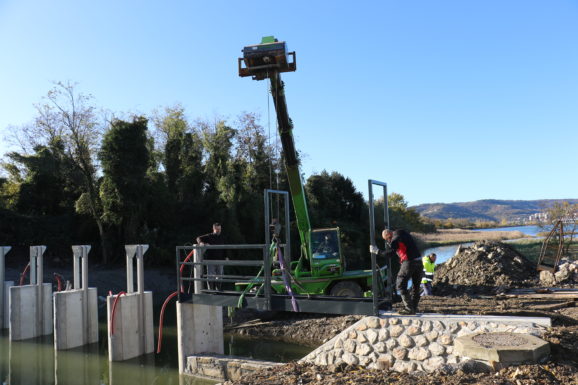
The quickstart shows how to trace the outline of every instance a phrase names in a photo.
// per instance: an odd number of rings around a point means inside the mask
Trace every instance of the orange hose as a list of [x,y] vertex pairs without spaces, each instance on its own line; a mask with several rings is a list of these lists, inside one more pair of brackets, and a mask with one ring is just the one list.
[[114,322],[115,314],[117,303],[119,299],[122,295],[126,295],[126,292],[122,291],[116,296],[114,303],[113,304],[111,315],[110,325],[109,327],[111,336],[112,335],[114,335]]
[[167,297],[167,298],[163,304],[160,314],[159,327],[159,334],[157,344],[157,354],[161,353],[162,341],[162,336],[164,315],[165,309],[169,301],[178,294],[178,291],[175,291]]
[[26,266],[24,270],[21,274],[20,278],[19,285],[20,286],[24,285],[24,280],[28,271],[29,271],[30,267],[30,261]]

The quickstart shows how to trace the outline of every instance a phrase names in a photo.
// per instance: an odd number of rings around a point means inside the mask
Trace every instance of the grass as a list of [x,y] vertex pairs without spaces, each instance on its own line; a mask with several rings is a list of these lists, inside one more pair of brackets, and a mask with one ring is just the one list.
[[518,240],[514,242],[509,243],[514,249],[527,258],[527,259],[535,264],[537,263],[540,253],[542,244],[544,239],[524,239],[522,240]]
[[530,237],[519,231],[478,231],[459,229],[439,229],[436,233],[414,234],[420,241],[425,243],[429,247],[433,247],[456,244],[480,241],[484,240],[497,241],[512,239],[528,238]]
[[[528,259],[534,263],[537,263],[540,253],[543,241],[543,239],[525,239],[509,243],[518,251]],[[574,241],[570,246],[568,255],[564,255],[561,257],[568,257],[571,259],[578,259],[578,241]],[[557,248],[554,244],[554,250]],[[547,252],[546,255],[550,255]]]

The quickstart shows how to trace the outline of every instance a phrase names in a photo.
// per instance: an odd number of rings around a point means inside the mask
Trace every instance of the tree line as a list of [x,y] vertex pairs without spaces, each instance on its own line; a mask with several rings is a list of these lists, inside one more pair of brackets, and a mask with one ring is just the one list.
[[[99,262],[107,264],[123,260],[123,244],[145,243],[150,245],[154,263],[172,263],[176,246],[193,243],[196,236],[210,231],[211,223],[221,222],[228,243],[260,243],[264,241],[263,220],[263,189],[268,188],[288,190],[281,150],[269,140],[255,113],[243,113],[231,121],[223,118],[189,120],[181,106],[168,107],[150,117],[134,116],[127,119],[107,117],[94,106],[92,96],[77,92],[73,83],[56,83],[36,109],[36,115],[31,123],[14,130],[21,150],[8,153],[2,163],[3,175],[0,179],[0,243],[12,245],[46,244],[52,255],[69,253],[71,244],[91,244]],[[351,254],[364,255],[368,242],[368,205],[350,179],[336,172],[323,172],[308,177],[305,186],[313,227],[339,226],[343,229],[342,243]],[[433,226],[424,224],[418,213],[408,207],[402,195],[393,193],[389,196],[391,225],[419,231],[431,230]]]

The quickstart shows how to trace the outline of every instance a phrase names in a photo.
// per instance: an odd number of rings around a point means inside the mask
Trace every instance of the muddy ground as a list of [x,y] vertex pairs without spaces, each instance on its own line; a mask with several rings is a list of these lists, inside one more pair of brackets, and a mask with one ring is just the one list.
[[[578,299],[578,287],[566,287],[566,293],[541,288],[537,272],[530,262],[507,244],[483,241],[459,250],[455,256],[437,269],[433,292],[439,295],[423,298],[419,311],[424,313],[550,317],[553,325],[543,337],[551,343],[551,354],[547,361],[539,364],[511,367],[489,373],[475,373],[475,368],[464,367],[453,372],[446,372],[405,374],[389,371],[381,371],[343,365],[319,367],[307,364],[290,363],[281,367],[254,373],[237,382],[228,382],[227,385],[263,384],[268,385],[312,384],[397,384],[401,385],[418,384],[444,385],[465,384],[501,384],[505,385],[540,384],[578,384],[578,309],[575,304]],[[269,313],[239,312],[228,327],[229,332],[252,336],[283,339],[315,347],[330,339],[361,317],[354,316],[293,315],[289,313]],[[398,311],[401,305],[395,304],[393,309]]]

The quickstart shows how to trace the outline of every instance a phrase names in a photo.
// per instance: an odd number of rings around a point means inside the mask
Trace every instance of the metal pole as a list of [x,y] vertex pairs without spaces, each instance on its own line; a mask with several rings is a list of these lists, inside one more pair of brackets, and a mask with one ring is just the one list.
[[0,246],[0,329],[4,328],[4,322],[5,300],[4,302],[5,295],[4,291],[5,281],[5,255],[11,250],[11,246]]
[[270,197],[269,195],[271,190],[265,189],[264,192],[264,204],[265,224],[264,222],[265,228],[265,243],[267,246],[267,250],[269,250],[270,244],[270,207],[269,208]]
[[[203,281],[200,280],[203,274],[203,264],[195,264],[193,268],[195,281],[194,280],[193,286],[194,290],[194,294],[200,294],[203,289]],[[202,249],[194,249],[193,252],[194,252],[193,257],[193,262],[198,263],[202,263],[204,254]]]
[[265,289],[265,310],[271,310],[271,266],[270,255],[268,245],[265,245],[263,251],[264,267]]
[[[374,209],[373,186],[373,181],[369,179],[368,184],[369,212],[370,226],[370,241],[371,245],[375,245],[375,222]],[[377,277],[376,264],[376,253],[370,253],[371,260],[372,278],[372,300],[374,315],[378,316],[378,303],[377,299],[378,293]]]
[[290,217],[289,208],[290,210],[289,201],[289,197],[286,191],[284,195],[285,213],[285,254],[283,255],[288,256],[286,260],[290,262],[287,267],[289,271],[291,270],[290,266],[291,256],[291,250],[290,227]]

